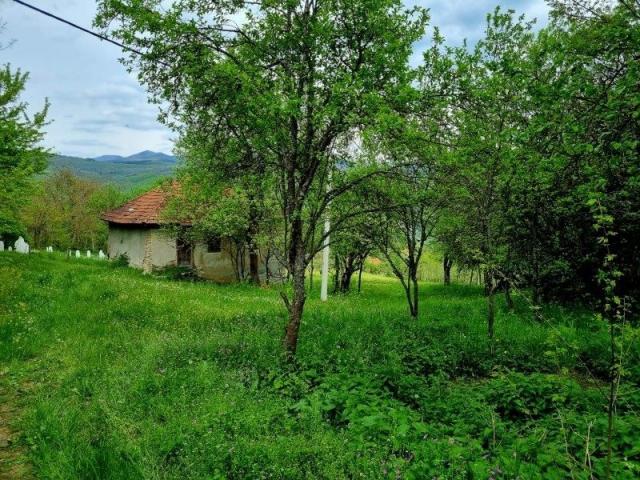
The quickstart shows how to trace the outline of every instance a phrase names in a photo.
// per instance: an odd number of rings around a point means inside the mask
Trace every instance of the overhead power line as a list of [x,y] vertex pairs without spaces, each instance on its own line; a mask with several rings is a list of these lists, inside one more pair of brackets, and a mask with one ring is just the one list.
[[[144,57],[144,53],[134,48],[125,45],[119,42],[101,34],[88,29],[54,14],[50,12],[41,9],[22,0],[12,0],[16,3],[46,16],[56,20],[81,31],[97,38],[115,45],[125,50]],[[159,60],[155,60],[159,63],[165,66],[169,66],[168,64]]]

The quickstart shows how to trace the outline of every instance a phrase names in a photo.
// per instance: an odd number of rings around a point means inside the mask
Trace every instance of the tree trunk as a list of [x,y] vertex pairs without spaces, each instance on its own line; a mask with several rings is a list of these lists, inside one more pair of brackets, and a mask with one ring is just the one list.
[[540,269],[539,253],[538,230],[538,213],[536,209],[533,215],[531,227],[532,261],[532,303],[534,307],[535,318],[542,321],[540,309],[541,294]]
[[485,296],[489,296],[491,288],[493,288],[493,284],[494,280],[490,272],[486,271],[484,273],[484,294]]
[[271,254],[271,248],[269,247],[266,252],[265,257],[265,282],[268,286],[270,282],[271,271],[270,273],[270,270],[269,265]]
[[299,330],[306,298],[305,285],[305,269],[295,268],[293,275],[293,291],[292,300],[288,308],[289,314],[289,320],[286,329],[284,343],[287,356],[290,360],[295,356],[297,348]]
[[488,336],[490,344],[490,352],[492,356],[495,354],[495,338],[494,334],[495,312],[495,293],[494,280],[492,272],[488,271],[485,274],[485,290],[487,297],[487,318]]
[[402,282],[405,292],[409,306],[410,314],[412,318],[417,319],[418,313],[418,292],[417,269],[417,265],[409,265],[409,269],[407,277],[407,282]]
[[[309,272],[309,291],[310,295],[313,291],[314,271],[314,263],[315,255],[310,259]],[[311,245],[315,245],[315,230],[312,235],[311,241]]]
[[364,262],[362,262],[359,267],[358,280],[358,293],[361,293],[361,287],[362,277]]
[[342,273],[340,283],[340,292],[343,293],[347,293],[350,291],[351,281],[352,276],[354,272],[354,270],[350,268],[346,267],[344,271]]
[[418,283],[417,276],[414,272],[413,278],[412,276],[411,281],[413,285],[413,303],[411,307],[411,313],[413,318],[416,319],[418,316],[418,301],[419,303],[418,296]]
[[252,246],[250,248],[249,257],[250,281],[258,286],[261,282],[260,280],[259,269],[259,255],[257,249]]
[[414,318],[415,318],[413,312],[413,302],[411,284],[410,286],[410,282],[407,278],[407,283],[402,283],[403,287],[405,291],[405,296],[406,296],[409,308],[410,315]]
[[339,278],[340,280],[340,263],[338,255],[335,255],[335,259],[334,266],[335,264],[334,281],[334,286],[333,293],[337,293],[339,291],[340,285]]
[[511,295],[511,287],[509,282],[507,281],[504,288],[505,294],[505,299],[507,307],[510,311],[514,309],[514,305],[512,296]]
[[246,279],[245,262],[245,252],[244,247],[239,247],[238,250],[238,256],[239,272],[241,280],[243,281]]
[[341,274],[340,285],[340,293],[348,293],[350,290],[352,277],[356,270],[355,265],[355,257],[350,254],[345,258],[344,269]]
[[453,264],[453,260],[447,255],[445,255],[443,259],[444,282],[444,285],[450,285],[451,281],[451,269]]
[[232,263],[237,282],[241,282],[243,280],[241,269],[239,253],[239,248],[238,243],[234,240],[231,247],[229,254],[231,258]]
[[292,222],[291,236],[289,250],[289,270],[292,270],[293,285],[293,289],[291,301],[290,302],[284,293],[283,297],[289,314],[289,318],[285,333],[284,342],[285,351],[289,360],[294,358],[297,348],[299,330],[306,298],[305,279],[306,267],[302,228],[302,221],[298,218]]

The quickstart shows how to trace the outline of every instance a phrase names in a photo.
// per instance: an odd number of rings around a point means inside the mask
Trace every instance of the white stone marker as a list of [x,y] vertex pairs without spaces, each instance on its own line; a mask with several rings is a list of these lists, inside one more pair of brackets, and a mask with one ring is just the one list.
[[0,241],[0,251],[4,251],[5,249],[4,242],[2,241]]
[[100,259],[105,259],[106,257],[106,256],[102,250],[99,250],[98,257]]
[[87,250],[86,254],[87,258],[91,258],[91,251],[89,250]]
[[11,246],[9,246],[8,249],[9,253],[10,252],[13,250]]
[[30,253],[29,252],[29,246],[24,240],[22,236],[21,235],[15,243],[15,248],[16,252],[26,254]]
[[76,250],[75,254],[76,258],[80,258],[81,256],[81,254],[79,250]]

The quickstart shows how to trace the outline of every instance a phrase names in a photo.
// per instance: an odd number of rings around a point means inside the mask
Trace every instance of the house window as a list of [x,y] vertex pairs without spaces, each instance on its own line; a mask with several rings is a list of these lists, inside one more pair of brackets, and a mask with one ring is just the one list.
[[207,252],[210,253],[220,253],[221,251],[221,239],[218,237],[213,237],[208,240],[207,245]]
[[176,244],[177,256],[177,262],[178,266],[192,266],[192,248],[191,244],[185,241],[181,240],[177,240]]

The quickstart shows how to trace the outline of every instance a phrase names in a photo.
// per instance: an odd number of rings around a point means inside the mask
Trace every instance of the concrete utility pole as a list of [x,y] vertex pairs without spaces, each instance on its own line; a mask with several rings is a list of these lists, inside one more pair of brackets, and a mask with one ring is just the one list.
[[324,233],[325,237],[323,243],[323,250],[321,280],[321,301],[327,301],[328,296],[329,252],[329,237],[328,233],[330,230],[330,222],[328,214],[325,219],[324,229]]

